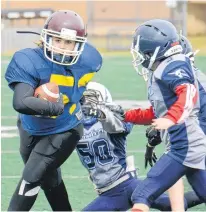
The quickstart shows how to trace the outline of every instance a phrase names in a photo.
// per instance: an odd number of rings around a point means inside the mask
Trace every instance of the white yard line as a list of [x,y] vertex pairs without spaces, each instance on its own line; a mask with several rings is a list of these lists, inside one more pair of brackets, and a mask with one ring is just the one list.
[[14,138],[19,136],[19,134],[17,133],[1,133],[1,138]]
[[15,116],[1,116],[1,119],[17,119],[17,115]]
[[11,131],[19,129],[15,126],[1,126],[1,131]]
[[[15,150],[3,150],[2,149],[1,154],[16,154],[20,152],[16,150]],[[145,150],[127,150],[127,153],[145,153]],[[77,153],[75,149],[74,153]]]
[[[81,176],[67,175],[63,175],[63,179],[88,179],[88,176]],[[22,177],[18,175],[4,175],[6,176],[1,176],[1,179],[18,179]],[[143,175],[141,175],[137,177],[141,178],[145,178],[147,176]]]

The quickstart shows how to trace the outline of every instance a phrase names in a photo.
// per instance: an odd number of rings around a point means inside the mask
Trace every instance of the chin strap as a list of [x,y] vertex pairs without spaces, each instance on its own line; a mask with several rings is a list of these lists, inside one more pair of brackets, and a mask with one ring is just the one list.
[[16,33],[23,34],[23,33],[26,34],[31,34],[42,35],[40,33],[29,31],[16,31]]

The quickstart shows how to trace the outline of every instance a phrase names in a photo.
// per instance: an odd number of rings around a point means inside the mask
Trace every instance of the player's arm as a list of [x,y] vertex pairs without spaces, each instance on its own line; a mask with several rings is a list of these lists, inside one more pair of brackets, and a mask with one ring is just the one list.
[[117,116],[107,107],[103,106],[101,106],[101,110],[104,114],[104,118],[98,120],[102,123],[104,130],[111,134],[122,133],[130,133],[130,132],[132,128],[132,124],[127,124],[124,122]]
[[193,72],[190,67],[184,67],[184,69],[182,68],[174,70],[171,70],[165,71],[160,79],[176,96],[176,100],[170,107],[167,112],[163,117],[153,120],[153,121],[152,125],[157,129],[167,129],[172,126],[181,122],[188,118],[195,105],[197,101],[197,90],[194,83],[195,79],[194,78]]
[[130,122],[128,123],[143,125],[147,125],[151,124],[153,119],[155,118],[155,114],[154,114],[152,106],[150,108],[146,109],[142,109],[140,108],[136,109],[132,109],[125,112],[121,107],[113,107],[109,106],[112,112],[121,120],[125,122]]
[[13,102],[13,106],[16,111],[23,114],[32,115],[52,116],[56,116],[62,114],[64,107],[62,99],[62,96],[59,102],[55,103],[50,102],[39,98],[34,97],[34,89],[31,85],[24,83],[15,83],[15,85],[13,85],[14,89]]
[[[108,107],[103,105],[97,105],[97,107],[95,108],[90,105],[82,105],[82,109],[83,113],[87,116],[91,116],[96,118],[102,123],[104,130],[111,134],[122,133],[130,133],[132,126],[131,124],[127,124],[123,122],[121,116],[120,118],[119,114],[112,112],[112,107],[116,112],[117,105],[113,105]],[[118,113],[120,109],[121,108],[118,108]],[[122,107],[121,110],[122,111],[123,111]]]
[[189,83],[184,83],[177,86],[174,91],[177,97],[177,99],[175,103],[170,107],[167,113],[164,117],[165,118],[169,119],[175,123],[179,123],[185,119],[189,116],[193,108],[197,101],[197,90],[195,86],[195,85],[192,84],[188,82]]
[[33,61],[23,52],[16,52],[13,57],[7,68],[5,75],[5,79],[6,79],[10,88],[14,91],[13,100],[13,106],[16,111],[23,114],[32,115],[55,116],[60,115],[63,111],[63,105],[61,101],[57,103],[53,103],[40,99],[33,97],[35,88],[38,87],[39,81],[39,75],[36,69]]
[[129,122],[134,124],[143,125],[148,125],[152,123],[152,121],[155,117],[155,116],[152,106],[149,107],[151,108],[145,109],[134,109],[126,111],[124,115],[124,120],[125,122]]

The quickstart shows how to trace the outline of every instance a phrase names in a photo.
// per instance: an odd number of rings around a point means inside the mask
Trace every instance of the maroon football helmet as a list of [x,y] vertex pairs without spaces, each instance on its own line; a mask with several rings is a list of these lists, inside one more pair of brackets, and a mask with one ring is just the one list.
[[[87,36],[86,29],[84,23],[82,19],[78,14],[73,11],[67,10],[63,11],[58,11],[52,14],[46,21],[43,29],[41,34],[41,38],[43,42],[45,56],[51,61],[58,64],[65,65],[71,65],[76,63],[84,48],[84,46],[87,40]],[[54,46],[52,43],[52,37],[55,37],[67,40],[75,41],[76,42],[75,47],[73,50],[63,50],[59,48]],[[59,53],[59,52],[63,52],[64,53]]]

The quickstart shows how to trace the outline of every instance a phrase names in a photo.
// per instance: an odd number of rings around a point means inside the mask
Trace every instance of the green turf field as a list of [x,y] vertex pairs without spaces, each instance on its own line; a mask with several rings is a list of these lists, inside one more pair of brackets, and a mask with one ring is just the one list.
[[[2,203],[1,205],[2,211],[6,210],[11,196],[14,191],[21,174],[23,166],[18,150],[19,146],[19,138],[15,127],[16,123],[16,117],[17,113],[12,109],[12,93],[8,88],[4,76],[5,70],[7,66],[9,58],[2,58],[1,86],[2,98],[1,104],[2,142],[1,148],[2,146],[2,174],[1,178],[2,182],[1,199]],[[119,56],[105,55],[102,69],[95,77],[96,81],[105,84],[111,92],[115,100],[146,100],[146,87],[143,79],[136,74],[131,64],[131,55]],[[63,175],[68,191],[72,205],[74,210],[80,210],[96,197],[96,194],[91,183],[88,179],[86,170],[80,164],[77,154],[74,152],[72,156],[68,159],[62,167]],[[131,134],[128,138],[128,155],[134,155],[136,160],[136,166],[140,169],[139,172],[140,177],[144,178],[146,171],[144,168],[144,152],[146,140],[144,136],[145,132],[145,128],[143,127],[136,126]],[[50,211],[50,208],[42,192],[41,192],[32,210],[37,211]],[[205,65],[206,57],[197,57],[196,63],[199,68],[206,71],[206,63]],[[205,207],[203,204],[188,210],[191,211],[205,211]],[[163,146],[157,149],[158,156],[163,150]],[[186,190],[191,189],[186,182]]]

